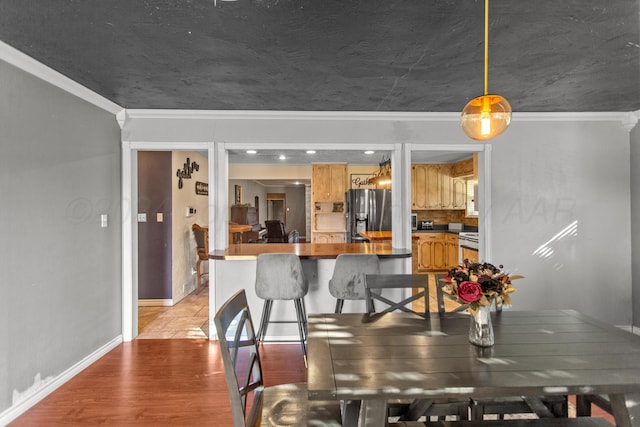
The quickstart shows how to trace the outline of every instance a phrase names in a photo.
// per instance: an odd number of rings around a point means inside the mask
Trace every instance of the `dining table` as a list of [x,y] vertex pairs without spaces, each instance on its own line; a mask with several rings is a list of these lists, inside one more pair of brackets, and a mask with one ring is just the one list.
[[431,313],[425,317],[403,312],[392,312],[380,316],[365,314],[310,314],[308,320],[308,397],[312,400],[336,400],[348,403],[358,402],[356,415],[345,415],[344,425],[384,426],[387,419],[387,402],[392,399],[483,398],[523,396],[605,394],[609,396],[617,427],[640,427],[640,336],[602,322],[573,310],[522,311],[506,309],[492,314],[495,344],[489,347],[479,347],[468,342],[470,316],[466,313]]

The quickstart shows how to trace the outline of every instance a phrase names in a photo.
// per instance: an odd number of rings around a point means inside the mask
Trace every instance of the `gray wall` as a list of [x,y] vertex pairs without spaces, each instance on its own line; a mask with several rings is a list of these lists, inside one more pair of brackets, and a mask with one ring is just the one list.
[[[521,119],[516,114],[507,132],[491,141],[491,202],[489,217],[492,226],[490,239],[491,261],[505,266],[508,271],[526,276],[515,284],[519,291],[512,297],[516,309],[573,308],[611,324],[630,325],[632,315],[631,240],[630,136],[619,118],[609,119],[596,116],[588,120],[568,116],[544,115]],[[180,117],[170,120],[160,114],[156,119],[146,115],[124,123],[126,140],[163,142],[219,140],[227,144],[277,141],[281,145],[289,143],[296,148],[341,142],[345,144],[408,143],[415,145],[455,145],[471,143],[460,130],[458,121],[404,120],[396,117],[368,120],[365,127],[360,120],[339,116],[313,120],[293,117],[260,120],[217,117]],[[546,247],[552,249],[543,256],[537,250]],[[574,229],[561,238],[561,233],[573,225]]]
[[630,140],[631,150],[630,162],[631,168],[630,174],[631,178],[631,227],[632,249],[632,256],[631,260],[632,266],[632,276],[633,324],[635,328],[640,328],[640,125],[636,125],[632,131]]
[[565,308],[575,309],[609,323],[627,326],[631,324],[630,189],[629,134],[618,122],[543,122],[519,123],[515,121],[500,142],[493,145],[491,178],[492,202],[491,208],[493,261],[502,264],[509,270],[527,276],[514,284],[518,290],[512,298],[517,309]]
[[[121,159],[120,132],[114,116],[0,61],[0,395],[0,412],[8,408],[28,392],[32,392],[53,376],[58,375],[121,334],[121,225],[120,213]],[[108,214],[108,228],[100,228],[100,214]]]

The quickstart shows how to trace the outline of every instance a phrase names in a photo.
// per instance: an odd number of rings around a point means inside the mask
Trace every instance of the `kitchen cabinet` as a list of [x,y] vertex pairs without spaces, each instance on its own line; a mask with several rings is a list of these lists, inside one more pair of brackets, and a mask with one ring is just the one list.
[[417,254],[418,258],[417,263],[418,272],[431,271],[445,270],[446,268],[445,233],[425,233],[420,235],[417,246]]
[[314,232],[312,236],[312,243],[346,243],[346,232]]
[[478,251],[476,250],[463,247],[462,250],[462,260],[467,259],[471,262],[478,262]]
[[453,177],[469,177],[473,176],[474,172],[474,160],[472,156],[471,158],[465,159],[452,164],[452,169],[451,169]]
[[463,210],[466,206],[466,185],[463,179],[452,177],[451,165],[447,164],[414,164],[412,167],[411,184],[412,202],[412,210],[447,210],[452,209]]
[[347,168],[346,164],[312,164],[312,197],[315,202],[344,202],[345,196],[347,189]]
[[459,259],[458,261],[459,253],[459,246],[458,248],[459,241],[457,234],[452,234],[446,233],[445,237],[446,257],[445,255],[447,270],[459,264]]
[[311,239],[312,243],[346,243],[345,196],[347,189],[347,164],[312,164],[311,201],[312,228]]
[[412,248],[413,266],[413,272],[416,273],[434,271],[447,271],[458,264],[458,257],[459,253],[458,246],[458,237],[456,234],[435,232],[433,233],[417,233],[418,238],[413,240]]

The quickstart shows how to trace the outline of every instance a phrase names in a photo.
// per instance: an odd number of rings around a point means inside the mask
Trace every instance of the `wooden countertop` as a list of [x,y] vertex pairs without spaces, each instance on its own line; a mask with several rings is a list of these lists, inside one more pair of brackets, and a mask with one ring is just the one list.
[[357,233],[361,236],[369,240],[370,241],[391,240],[392,238],[392,232],[390,231],[365,231]]
[[294,253],[303,259],[335,259],[339,254],[346,253],[352,253],[375,254],[382,258],[407,258],[411,256],[411,249],[397,249],[392,247],[391,242],[376,242],[372,243],[334,243],[330,244],[298,243],[254,243],[236,244],[230,245],[228,249],[224,250],[211,251],[208,258],[216,260],[231,260],[254,259],[260,254],[267,253]]
[[[377,241],[392,240],[392,231],[365,231],[357,233],[363,237],[364,237],[370,241]],[[417,240],[420,238],[414,233],[412,233],[412,240]]]

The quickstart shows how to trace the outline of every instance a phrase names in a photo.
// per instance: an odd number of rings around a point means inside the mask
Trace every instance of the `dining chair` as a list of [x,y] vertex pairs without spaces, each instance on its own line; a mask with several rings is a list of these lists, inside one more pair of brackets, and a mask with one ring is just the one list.
[[329,292],[336,300],[335,313],[342,313],[343,305],[345,300],[366,300],[365,283],[367,274],[378,274],[380,269],[379,259],[377,255],[369,254],[339,254],[336,259],[332,277],[329,281]]
[[[532,397],[516,396],[511,396],[496,398],[477,398],[471,397],[471,419],[476,420],[483,420],[485,414],[497,415],[499,419],[504,419],[505,415],[510,414],[535,413],[540,417],[567,417],[568,413],[568,405],[567,396],[555,396]],[[449,310],[446,309],[445,304],[446,293],[443,289],[445,281],[446,274],[436,273],[435,275],[438,311],[442,313],[447,311],[452,312],[460,312],[469,308],[468,304],[461,304]],[[493,308],[498,312],[502,310],[502,305]]]
[[234,427],[244,427],[265,426],[269,427],[301,425],[338,427],[342,425],[339,405],[338,401],[308,401],[306,383],[287,384],[265,387],[259,350],[250,311],[247,303],[245,291],[241,289],[221,306],[214,318],[231,404]]
[[288,235],[285,229],[285,226],[283,222],[279,220],[265,220],[265,225],[267,230],[266,239],[267,243],[288,243]]
[[[446,312],[445,303],[445,298],[449,299],[446,293],[442,288],[446,285],[444,280],[447,275],[443,273],[436,273],[434,276],[435,280],[436,298],[438,310],[439,313],[442,313]],[[449,312],[459,312],[464,311],[470,306],[467,304],[461,304],[451,299],[452,304],[454,304],[457,306],[449,310]]]
[[193,224],[192,229],[195,238],[197,254],[198,258],[196,264],[197,281],[196,294],[200,293],[199,292],[203,276],[208,276],[208,273],[202,273],[201,268],[201,263],[204,261],[209,262],[208,237],[208,227],[203,227],[197,224]]
[[[428,275],[424,274],[366,274],[365,291],[368,312],[379,315],[397,310],[416,314],[426,317],[429,312],[429,288]],[[398,297],[393,300],[384,290],[394,291],[409,291],[410,295],[406,298],[402,297]],[[419,311],[413,309],[413,302],[423,298],[423,309]],[[382,302],[386,307],[381,310],[376,310],[374,301]]]
[[[297,254],[283,253],[266,253],[257,255],[255,289],[258,297],[264,300],[262,315],[257,335],[258,341],[265,342],[266,334],[269,323],[297,323],[303,354],[306,360],[306,346],[307,324],[306,310],[304,299],[308,291],[308,283],[304,275],[300,259]],[[292,300],[296,311],[296,321],[284,320],[274,321],[270,320],[273,301]]]

